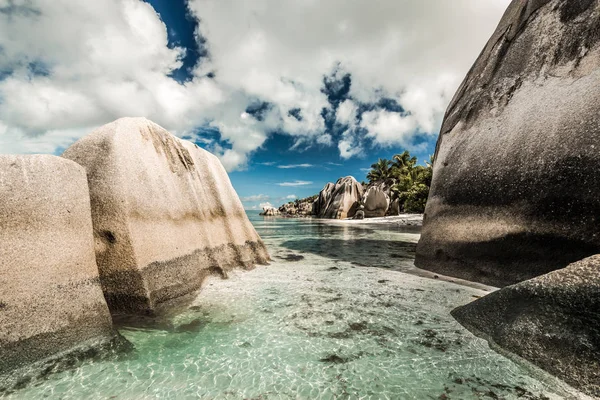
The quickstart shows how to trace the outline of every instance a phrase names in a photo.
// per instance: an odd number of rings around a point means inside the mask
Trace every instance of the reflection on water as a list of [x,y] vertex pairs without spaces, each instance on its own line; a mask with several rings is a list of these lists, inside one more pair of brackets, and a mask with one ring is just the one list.
[[14,394],[9,398],[164,399],[204,398],[209,399],[484,399],[537,399],[570,397],[567,389],[543,373],[532,376],[527,370],[490,350],[486,343],[467,332],[448,315],[451,309],[484,294],[481,290],[392,271],[410,269],[418,234],[393,228],[339,225],[307,220],[265,219],[253,213],[251,219],[270,249],[274,263],[251,272],[234,272],[229,280],[211,279],[186,312],[162,320],[147,321],[121,331],[137,348],[132,355],[119,360],[87,362],[77,369],[54,375]]

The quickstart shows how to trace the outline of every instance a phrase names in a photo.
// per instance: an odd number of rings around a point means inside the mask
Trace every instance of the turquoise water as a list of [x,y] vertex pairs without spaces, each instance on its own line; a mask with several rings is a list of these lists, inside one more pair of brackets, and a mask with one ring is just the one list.
[[415,229],[385,228],[366,225],[354,226],[299,219],[263,218],[251,213],[251,219],[269,248],[274,262],[250,272],[234,272],[228,280],[211,278],[193,303],[183,312],[175,316],[136,327],[122,328],[120,332],[136,346],[134,353],[117,360],[84,362],[79,368],[52,375],[7,397],[11,399],[184,399],[191,398],[214,399],[521,399],[579,398],[566,387],[547,375],[524,368],[490,350],[485,341],[476,338],[454,321],[449,314],[450,309],[486,294],[483,290],[401,272],[414,272],[412,265],[418,233]]

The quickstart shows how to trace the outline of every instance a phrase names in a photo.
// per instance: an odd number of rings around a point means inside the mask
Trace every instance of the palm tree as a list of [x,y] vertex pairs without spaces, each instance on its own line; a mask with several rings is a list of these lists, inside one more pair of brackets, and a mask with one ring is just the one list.
[[417,162],[417,158],[410,155],[409,151],[405,150],[403,153],[399,154],[393,156],[393,167],[392,167],[395,171],[394,175],[395,175],[399,178],[404,175],[410,174],[414,168]]
[[372,182],[377,181],[385,180],[391,177],[391,171],[392,173],[391,167],[393,163],[391,160],[383,159],[379,159],[377,162],[371,165],[371,171],[367,175],[367,179]]

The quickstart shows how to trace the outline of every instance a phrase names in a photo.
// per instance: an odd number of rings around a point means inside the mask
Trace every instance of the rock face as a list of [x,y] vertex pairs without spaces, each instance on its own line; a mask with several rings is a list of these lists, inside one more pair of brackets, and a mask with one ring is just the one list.
[[269,258],[265,246],[249,221],[224,169],[216,157],[189,142],[176,138],[159,126],[143,118],[124,118],[102,127],[77,142],[64,152],[63,157],[73,160],[86,168],[89,182],[97,261],[105,297],[112,312],[141,313],[154,313],[163,303],[194,291],[199,288],[204,278],[211,272],[222,273],[234,267],[250,268],[256,263],[266,263]]
[[280,212],[277,208],[273,207],[263,207],[263,212],[260,213],[261,216],[276,216],[281,214]]
[[353,219],[358,220],[363,220],[365,218],[365,214],[364,210],[359,209],[355,214],[353,218]]
[[365,193],[363,197],[361,202],[363,207],[364,213],[365,218],[384,217],[386,214],[390,205],[390,199],[388,195],[382,190],[378,187],[370,187]]
[[513,0],[492,37],[462,84],[448,108],[437,145],[433,179],[422,236],[417,251],[416,266],[444,274],[501,286],[515,283],[564,267],[572,262],[600,252],[600,151],[600,0]]
[[293,202],[286,203],[279,207],[278,212],[286,216],[291,217],[305,217],[313,215],[313,204],[317,199],[313,200],[314,196],[306,199],[300,199]]
[[315,216],[322,217],[326,210],[328,204],[330,200],[336,184],[331,183],[327,183],[323,189],[319,193],[318,197],[313,204],[313,213]]
[[387,214],[392,216],[396,216],[400,214],[400,203],[399,199],[395,199],[390,205]]
[[566,268],[499,290],[465,306],[455,309],[451,314],[469,329],[502,347],[530,361],[590,395],[600,396],[600,303],[600,282],[598,275],[600,268],[600,255],[596,255],[570,265]]
[[320,193],[318,201],[317,211],[316,215],[321,218],[338,219],[352,218],[358,209],[359,203],[363,193],[362,185],[351,176],[340,178],[335,184],[328,183]]
[[[73,162],[51,155],[0,156],[0,251],[0,377],[22,366],[79,348],[107,344],[115,338],[110,314],[101,290],[95,258],[89,195],[85,170]],[[0,387],[5,386],[4,378],[0,378]]]

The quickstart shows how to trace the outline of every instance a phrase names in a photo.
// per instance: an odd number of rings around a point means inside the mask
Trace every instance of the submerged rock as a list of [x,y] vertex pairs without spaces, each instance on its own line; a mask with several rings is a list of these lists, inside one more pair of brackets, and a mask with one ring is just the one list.
[[426,210],[426,217],[416,259],[417,266],[449,275],[501,286],[511,284],[561,268],[574,261],[600,252],[600,173],[600,89],[600,1],[513,0],[492,37],[457,92],[446,113],[437,146],[432,186]]
[[452,315],[467,328],[493,342],[501,347],[526,359],[590,395],[600,396],[600,303],[600,255],[596,255],[570,265],[566,268],[499,290],[467,305],[453,310]]
[[234,267],[252,268],[255,263],[266,263],[269,258],[266,248],[250,223],[223,167],[216,157],[192,143],[175,137],[159,126],[143,118],[123,118],[102,127],[77,142],[65,151],[63,157],[73,160],[86,168],[90,187],[96,254],[104,294],[112,312],[141,313],[154,313],[161,304],[197,290],[206,276],[218,269],[226,271]]
[[386,214],[390,205],[390,198],[381,188],[377,187],[370,187],[365,193],[362,199],[362,203],[364,212],[364,217],[368,218],[379,217],[384,217]]
[[112,327],[112,320],[100,286],[95,258],[89,195],[85,170],[74,162],[50,155],[32,155],[28,156],[0,156],[0,252],[0,388],[7,387],[16,371],[29,364],[77,351],[108,345],[118,337]]
[[338,219],[352,218],[358,209],[360,200],[363,194],[363,189],[361,184],[356,181],[354,177],[349,176],[339,179],[335,184],[328,183],[320,193],[318,201],[317,211],[316,215],[321,218]]

